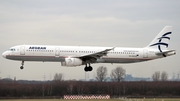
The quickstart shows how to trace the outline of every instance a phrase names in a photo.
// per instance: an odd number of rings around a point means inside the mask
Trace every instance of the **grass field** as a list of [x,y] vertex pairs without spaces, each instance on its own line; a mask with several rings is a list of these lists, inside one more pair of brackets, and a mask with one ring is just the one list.
[[0,100],[1,101],[180,101],[180,98],[160,98],[156,99],[150,98],[152,99],[148,98],[150,99],[134,99],[136,98],[130,99],[131,98],[127,99],[115,99],[101,100],[92,100],[94,99],[90,100],[70,100],[56,99],[6,99]]

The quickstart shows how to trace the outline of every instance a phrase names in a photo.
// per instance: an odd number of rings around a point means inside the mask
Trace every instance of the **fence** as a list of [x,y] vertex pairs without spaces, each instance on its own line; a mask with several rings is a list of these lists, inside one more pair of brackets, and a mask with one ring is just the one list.
[[64,99],[110,99],[110,95],[64,95]]

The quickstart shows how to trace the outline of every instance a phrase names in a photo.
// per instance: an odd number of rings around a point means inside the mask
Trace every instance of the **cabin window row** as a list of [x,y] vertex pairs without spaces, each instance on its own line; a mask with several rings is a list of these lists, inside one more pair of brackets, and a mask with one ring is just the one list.
[[60,50],[60,52],[78,52],[76,51],[72,51],[64,50]]
[[83,53],[95,53],[95,51],[73,51],[63,50],[59,51],[62,52],[74,52],[78,53],[76,52]]
[[[74,52],[78,53],[76,52],[83,53],[96,53],[96,51],[73,51],[63,50],[59,51],[62,52]],[[110,52],[108,53],[117,54],[135,54],[135,52]]]
[[133,52],[110,52],[108,53],[119,54],[136,54]]
[[[95,53],[97,51],[76,51],[64,50],[60,50],[60,52],[74,52],[78,53],[76,52],[83,53]],[[28,50],[26,51],[33,52],[53,52],[53,50]],[[135,52],[110,52],[108,53],[117,54],[135,54]]]

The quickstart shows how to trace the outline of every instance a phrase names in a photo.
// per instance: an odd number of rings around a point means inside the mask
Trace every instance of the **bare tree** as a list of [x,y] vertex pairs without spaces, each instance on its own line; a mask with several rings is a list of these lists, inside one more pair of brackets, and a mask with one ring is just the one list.
[[167,81],[168,79],[168,73],[164,71],[161,73],[161,81]]
[[176,78],[175,77],[176,74],[174,72],[172,75],[172,79],[174,82]]
[[61,73],[58,74],[57,72],[54,76],[54,81],[62,81],[63,77],[63,74]]
[[177,76],[176,80],[179,81],[180,81],[180,70],[177,74]]
[[107,72],[107,68],[103,66],[99,66],[101,67],[98,67],[97,71],[97,75],[96,79],[101,82],[105,81],[106,80]]
[[69,94],[73,94],[74,85],[73,84],[69,84],[68,88],[67,86],[67,91]]
[[121,67],[116,67],[118,68],[113,69],[111,72],[110,76],[113,81],[119,82],[123,80],[124,80],[125,75],[126,71],[126,70]]
[[160,71],[156,71],[152,76],[153,81],[160,81]]
[[80,85],[79,83],[76,88],[77,88],[77,91],[78,95],[83,94],[84,93],[86,89],[86,85],[81,82],[80,81]]

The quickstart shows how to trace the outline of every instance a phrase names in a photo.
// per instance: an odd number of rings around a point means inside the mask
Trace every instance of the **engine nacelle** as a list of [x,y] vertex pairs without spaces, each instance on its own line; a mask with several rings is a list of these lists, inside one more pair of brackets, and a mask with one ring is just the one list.
[[83,61],[81,59],[77,58],[65,58],[65,62],[61,62],[61,66],[66,66],[70,67],[83,65]]

